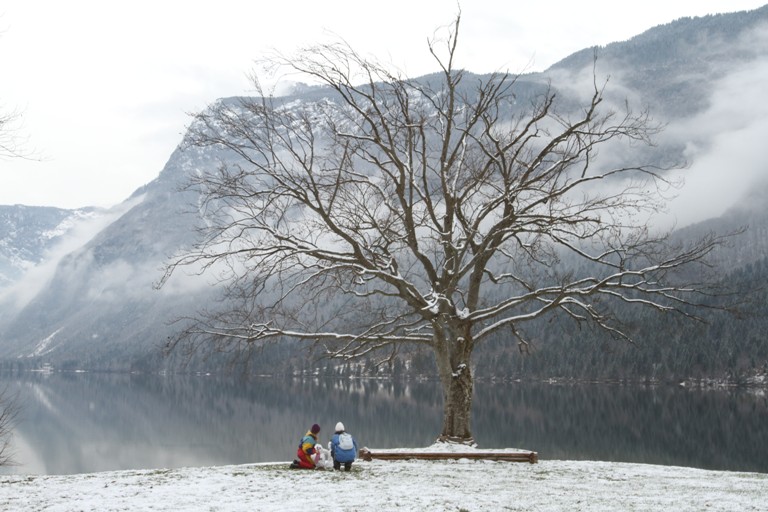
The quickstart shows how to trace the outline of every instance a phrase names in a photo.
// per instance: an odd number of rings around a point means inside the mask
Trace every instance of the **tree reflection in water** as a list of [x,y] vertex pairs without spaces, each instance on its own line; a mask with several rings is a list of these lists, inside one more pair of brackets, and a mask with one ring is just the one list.
[[761,393],[687,390],[672,386],[651,387],[627,387],[601,385],[555,386],[554,385],[478,385],[475,412],[475,435],[489,445],[506,445],[529,447],[539,452],[541,458],[617,461],[686,466],[713,469],[768,472],[768,399]]
[[[50,375],[28,374],[0,377],[1,384],[21,393],[22,417],[13,439],[18,466],[6,469],[14,472],[60,474],[122,469],[217,465],[291,460],[300,437],[315,421],[323,427],[319,438],[326,444],[337,421],[342,421],[364,446],[374,448],[419,447],[431,444],[439,433],[442,410],[441,395],[436,382],[391,382],[368,380],[252,379],[126,374],[55,373]],[[475,388],[473,431],[481,448],[514,447],[538,451],[542,459],[591,459],[691,466],[704,468],[768,472],[768,403],[764,395],[710,391],[692,391],[671,387],[646,388],[591,385],[495,384],[479,381]]]

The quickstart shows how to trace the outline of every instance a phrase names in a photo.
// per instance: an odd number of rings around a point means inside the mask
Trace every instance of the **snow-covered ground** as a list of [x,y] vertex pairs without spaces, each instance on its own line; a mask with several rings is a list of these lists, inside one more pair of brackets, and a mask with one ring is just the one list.
[[455,461],[357,461],[350,472],[290,470],[287,462],[214,467],[122,471],[60,476],[13,475],[0,477],[0,511],[100,511],[286,511],[295,510],[318,511],[408,510],[427,511],[499,511],[503,510],[552,511],[755,511],[768,509],[768,474],[716,471],[680,467],[586,461],[563,461],[541,460],[538,464],[463,460]]

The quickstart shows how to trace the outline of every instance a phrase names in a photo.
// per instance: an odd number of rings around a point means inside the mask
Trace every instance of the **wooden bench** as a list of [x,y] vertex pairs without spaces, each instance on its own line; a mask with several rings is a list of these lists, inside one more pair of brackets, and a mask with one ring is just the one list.
[[429,452],[407,451],[400,452],[394,451],[390,451],[374,452],[366,448],[359,449],[359,457],[366,461],[370,461],[374,459],[383,460],[409,460],[413,459],[424,460],[456,460],[460,459],[501,461],[514,462],[527,462],[533,464],[538,462],[538,453],[525,451],[515,452],[502,452],[504,451],[492,452],[475,451],[469,452]]

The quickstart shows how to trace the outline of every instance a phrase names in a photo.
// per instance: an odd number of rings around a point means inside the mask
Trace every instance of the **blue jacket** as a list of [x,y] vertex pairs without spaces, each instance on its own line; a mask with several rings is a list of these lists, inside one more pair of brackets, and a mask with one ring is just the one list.
[[349,462],[353,462],[356,458],[358,447],[356,441],[353,436],[353,448],[345,450],[339,446],[340,440],[339,441],[340,434],[345,432],[336,432],[331,439],[331,453],[334,460],[342,463]]

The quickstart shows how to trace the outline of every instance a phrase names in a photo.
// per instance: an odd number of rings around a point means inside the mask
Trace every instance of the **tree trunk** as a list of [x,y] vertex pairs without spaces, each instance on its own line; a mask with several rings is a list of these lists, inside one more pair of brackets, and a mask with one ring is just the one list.
[[443,385],[444,403],[444,413],[442,433],[439,438],[440,441],[470,444],[475,443],[471,431],[471,409],[473,389],[472,377],[468,365],[456,370],[447,387]]
[[442,386],[444,403],[444,414],[442,432],[437,441],[473,444],[474,440],[471,431],[471,409],[473,394],[473,382],[470,367],[470,357],[471,353],[470,344],[460,337],[449,342],[450,336],[436,344],[435,353]]

